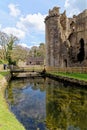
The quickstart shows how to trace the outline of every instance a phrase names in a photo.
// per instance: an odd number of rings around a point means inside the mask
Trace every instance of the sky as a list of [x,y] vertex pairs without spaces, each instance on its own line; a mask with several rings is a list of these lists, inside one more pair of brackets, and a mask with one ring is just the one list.
[[0,31],[7,33],[8,35],[13,34],[13,35],[18,37],[20,42],[19,44],[25,47],[29,47],[29,48],[33,46],[37,46],[41,43],[45,43],[45,25],[44,20],[45,18],[48,14],[49,9],[51,9],[55,6],[61,7],[60,8],[60,13],[64,12],[65,9],[68,17],[72,17],[75,13],[77,15],[84,10],[87,9],[87,0],[0,0]]

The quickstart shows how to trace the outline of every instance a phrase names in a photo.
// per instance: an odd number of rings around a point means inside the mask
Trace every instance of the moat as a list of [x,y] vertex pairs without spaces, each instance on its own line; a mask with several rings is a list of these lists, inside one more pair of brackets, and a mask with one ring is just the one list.
[[32,77],[34,78],[25,78],[21,79],[13,80],[9,83],[8,87],[6,90],[6,99],[9,105],[9,109],[15,114],[17,118],[24,126],[26,130],[59,130],[57,129],[64,130],[87,130],[87,89],[83,88],[78,87],[80,86],[67,85],[66,83],[62,83],[48,78],[36,77]]

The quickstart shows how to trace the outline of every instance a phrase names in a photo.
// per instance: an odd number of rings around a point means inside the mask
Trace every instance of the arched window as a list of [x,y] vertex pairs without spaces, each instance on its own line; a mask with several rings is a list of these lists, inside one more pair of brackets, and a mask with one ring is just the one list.
[[84,42],[83,38],[81,38],[80,43],[81,48],[84,48]]
[[77,58],[80,63],[84,60],[85,55],[84,44],[84,40],[85,39],[81,38],[79,44],[80,42],[80,47],[78,55],[77,53]]
[[64,67],[67,67],[67,60],[65,58],[64,63]]
[[73,20],[70,25],[70,30],[71,28],[73,32],[75,29],[75,22]]

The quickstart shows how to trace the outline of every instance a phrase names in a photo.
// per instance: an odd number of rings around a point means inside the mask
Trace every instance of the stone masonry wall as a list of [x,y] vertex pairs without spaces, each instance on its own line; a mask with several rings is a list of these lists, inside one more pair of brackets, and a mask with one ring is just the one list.
[[60,15],[59,8],[60,7],[55,7],[51,10],[49,10],[49,14],[48,15],[45,19],[46,31],[46,50],[47,56],[46,60],[47,66],[66,67],[83,66],[87,66],[87,10],[84,10],[83,12],[76,16],[74,14],[73,18],[67,18],[66,13],[66,11],[65,11],[61,14]]

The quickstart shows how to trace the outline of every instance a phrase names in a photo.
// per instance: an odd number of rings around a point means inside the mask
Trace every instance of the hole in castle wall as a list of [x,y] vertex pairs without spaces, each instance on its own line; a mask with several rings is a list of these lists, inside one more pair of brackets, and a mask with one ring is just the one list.
[[78,55],[77,53],[77,58],[80,63],[84,60],[85,55],[84,44],[84,39],[81,38],[80,43],[80,47]]
[[70,34],[68,38],[69,41],[71,46],[74,46],[76,42],[76,34],[74,32]]
[[65,58],[64,63],[64,67],[67,67],[67,60]]
[[73,32],[75,28],[75,22],[73,20],[70,25],[70,28]]

